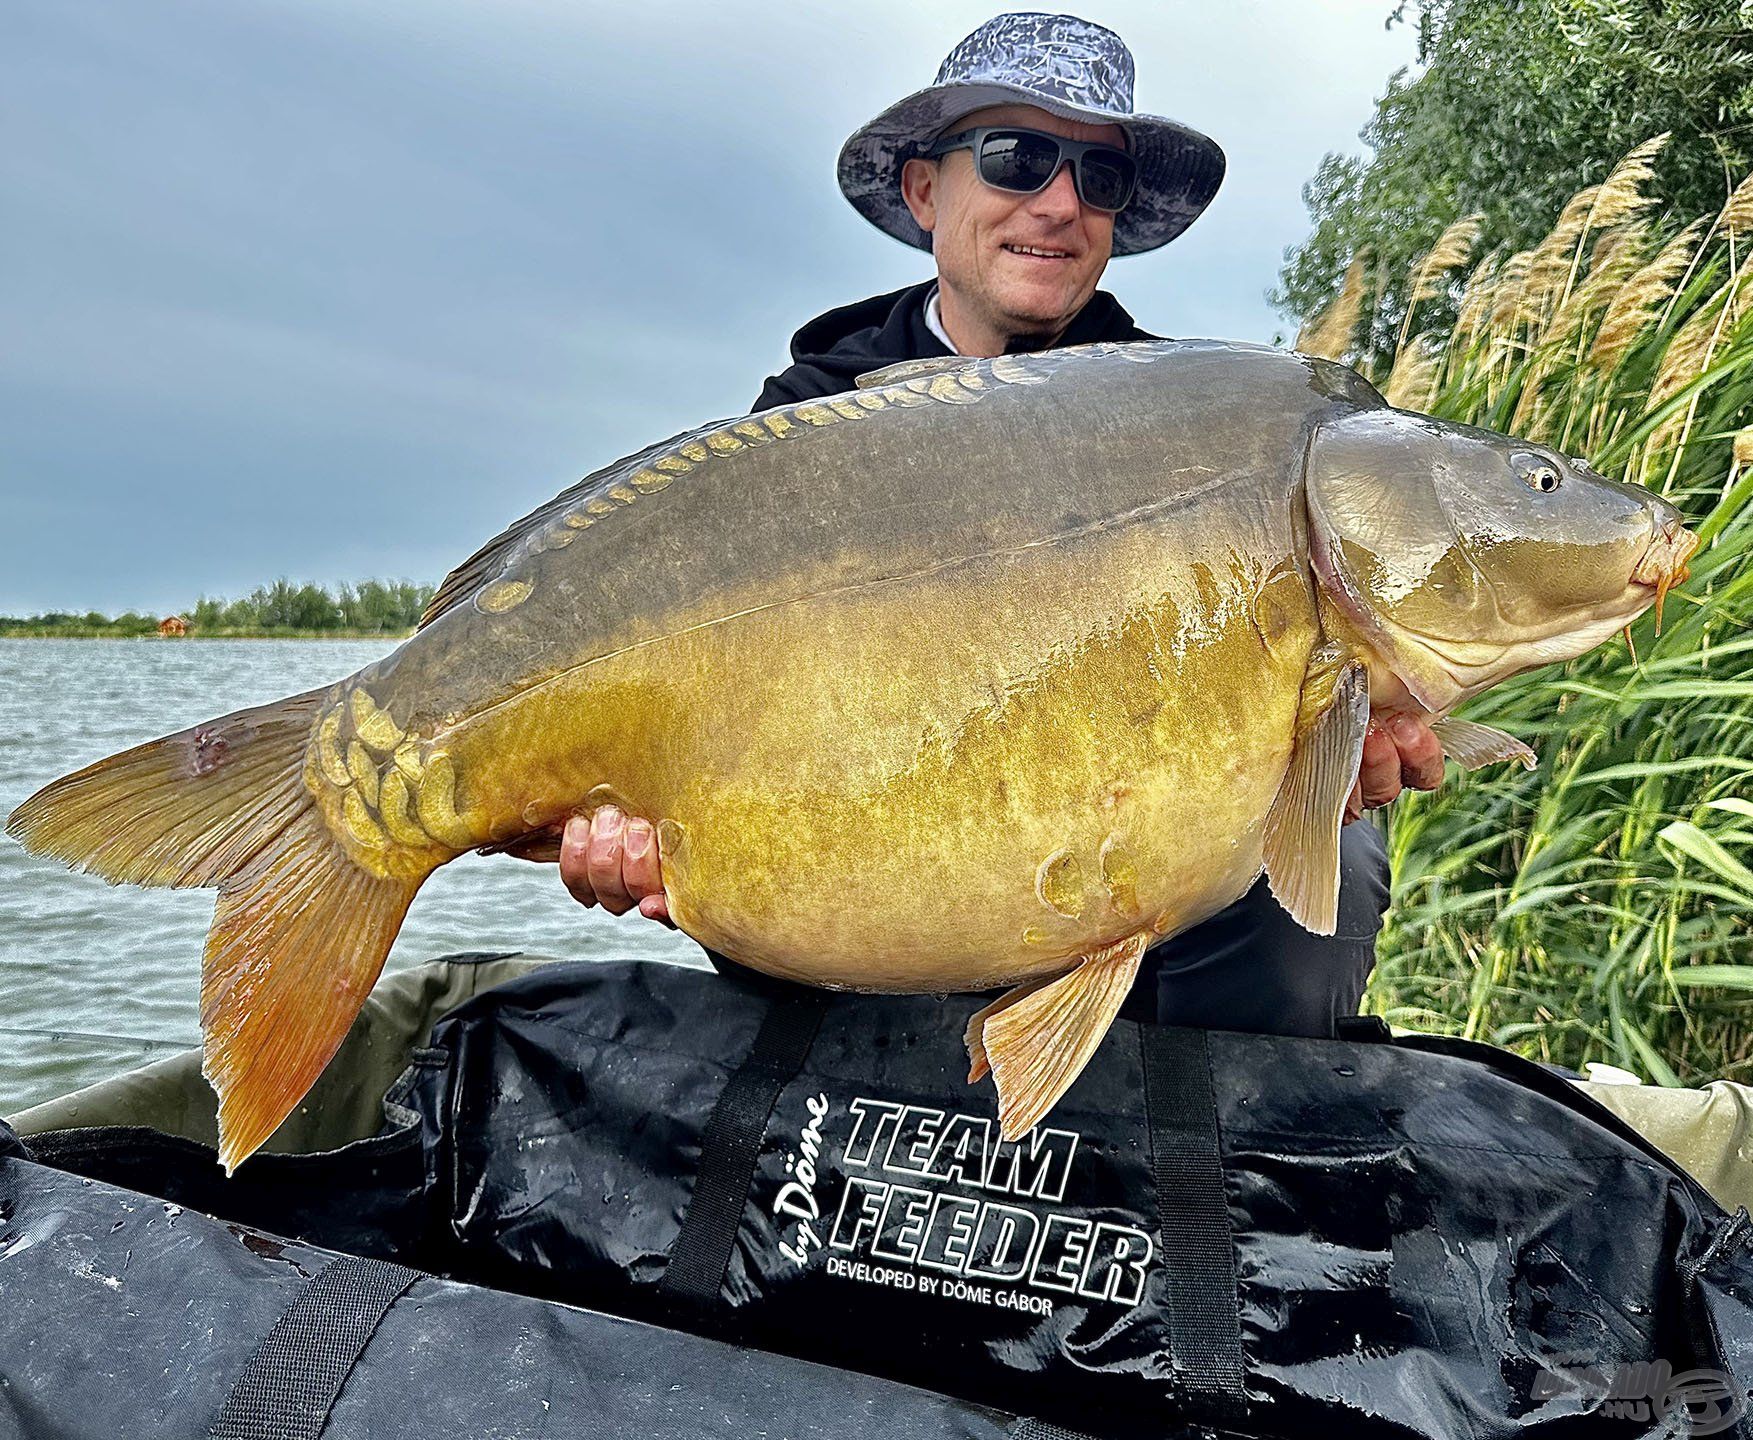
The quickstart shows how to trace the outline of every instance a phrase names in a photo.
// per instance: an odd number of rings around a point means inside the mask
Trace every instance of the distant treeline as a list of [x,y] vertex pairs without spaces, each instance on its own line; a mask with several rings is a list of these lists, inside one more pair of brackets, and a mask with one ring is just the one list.
[[[298,584],[282,579],[235,600],[202,596],[188,609],[176,612],[190,635],[232,637],[402,634],[413,629],[433,593],[432,585],[372,580],[340,585],[336,592],[312,583]],[[0,617],[0,636],[61,637],[131,637],[157,634],[165,617],[130,611],[112,617],[93,610],[82,615],[56,611],[27,617]]]

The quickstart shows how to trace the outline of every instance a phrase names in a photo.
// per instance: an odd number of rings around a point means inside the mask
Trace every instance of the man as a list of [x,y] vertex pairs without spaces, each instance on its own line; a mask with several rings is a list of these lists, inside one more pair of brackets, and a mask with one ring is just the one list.
[[[765,383],[756,410],[846,391],[859,375],[901,361],[956,354],[988,356],[1090,342],[1152,340],[1098,283],[1110,256],[1141,253],[1171,241],[1209,205],[1224,174],[1224,155],[1210,139],[1176,122],[1132,112],[1133,58],[1116,34],[1075,17],[1017,13],[993,19],[954,47],[931,86],[893,105],[848,140],[839,159],[839,184],[851,203],[879,229],[934,255],[936,279],[826,313],[796,332],[792,365]],[[1388,894],[1388,869],[1380,836],[1371,825],[1355,825],[1344,836],[1338,934],[1326,940],[1303,931],[1272,898],[1264,880],[1227,911],[1157,947],[1147,956],[1125,1013],[1170,1024],[1329,1036],[1338,1017],[1357,1012]],[[605,808],[566,825],[558,850],[562,878],[581,903],[667,920],[658,849],[650,821]],[[1371,727],[1347,821],[1396,798],[1403,784],[1433,789],[1443,774],[1441,745],[1423,725],[1402,719],[1391,733]]]

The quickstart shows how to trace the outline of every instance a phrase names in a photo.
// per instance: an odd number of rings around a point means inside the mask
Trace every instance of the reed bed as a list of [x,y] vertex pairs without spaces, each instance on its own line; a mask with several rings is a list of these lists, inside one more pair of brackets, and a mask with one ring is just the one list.
[[1612,476],[1650,485],[1680,507],[1703,538],[1688,585],[1669,596],[1661,634],[1647,614],[1624,642],[1496,687],[1464,712],[1528,740],[1542,757],[1534,773],[1500,766],[1396,802],[1389,824],[1395,895],[1367,1005],[1392,1023],[1481,1039],[1571,1067],[1604,1060],[1662,1084],[1696,1084],[1714,1077],[1753,1081],[1753,524],[1753,176],[1726,198],[1720,213],[1693,219],[1660,215],[1647,183],[1664,138],[1656,136],[1568,202],[1549,235],[1527,252],[1477,257],[1474,218],[1458,220],[1414,270],[1396,354],[1380,360],[1352,351],[1352,337],[1369,333],[1368,257],[1360,257],[1336,302],[1298,337],[1302,348],[1361,364],[1396,403],[1546,442]]

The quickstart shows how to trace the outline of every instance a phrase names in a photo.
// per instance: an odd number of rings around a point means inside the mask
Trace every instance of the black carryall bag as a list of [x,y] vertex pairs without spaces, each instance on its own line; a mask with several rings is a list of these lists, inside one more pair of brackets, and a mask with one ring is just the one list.
[[663,964],[551,965],[467,1003],[438,1026],[389,1108],[424,1134],[435,1263],[477,1282],[573,1301],[1022,1411],[1105,1436],[1160,1436],[1189,1421],[1234,1434],[1455,1437],[1745,1434],[1753,1354],[1753,1266],[1747,1213],[1727,1216],[1698,1186],[1613,1116],[1537,1066],[1461,1041],[1316,1040],[1119,1025],[1049,1118],[1019,1144],[999,1144],[990,1088],[966,1086],[962,1029],[975,1001],[758,990]]
[[767,1436],[804,1440],[1049,1440],[1065,1431],[903,1386],[544,1302],[435,1279],[390,1262],[353,1257],[274,1237],[0,1153],[0,1436],[7,1440],[344,1440],[541,1440],[584,1435],[596,1440],[709,1440]]

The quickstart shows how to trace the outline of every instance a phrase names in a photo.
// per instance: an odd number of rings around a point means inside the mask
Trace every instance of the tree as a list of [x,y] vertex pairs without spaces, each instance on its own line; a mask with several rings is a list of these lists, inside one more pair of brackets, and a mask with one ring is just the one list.
[[342,617],[336,602],[324,589],[314,584],[307,583],[297,588],[292,598],[290,609],[292,617],[291,623],[295,628],[309,630],[333,629],[339,627]]
[[1314,229],[1302,243],[1289,248],[1272,301],[1288,316],[1306,323],[1338,294],[1347,265],[1363,255],[1374,299],[1364,352],[1387,353],[1404,311],[1409,269],[1451,221],[1474,211],[1483,217],[1481,245],[1507,253],[1533,244],[1578,186],[1600,180],[1619,157],[1656,134],[1670,133],[1652,187],[1682,216],[1713,212],[1753,163],[1753,15],[1736,0],[1402,0],[1388,23],[1404,23],[1409,7],[1417,9],[1419,75],[1395,74],[1361,137],[1372,152],[1366,159],[1329,154],[1303,192]]

